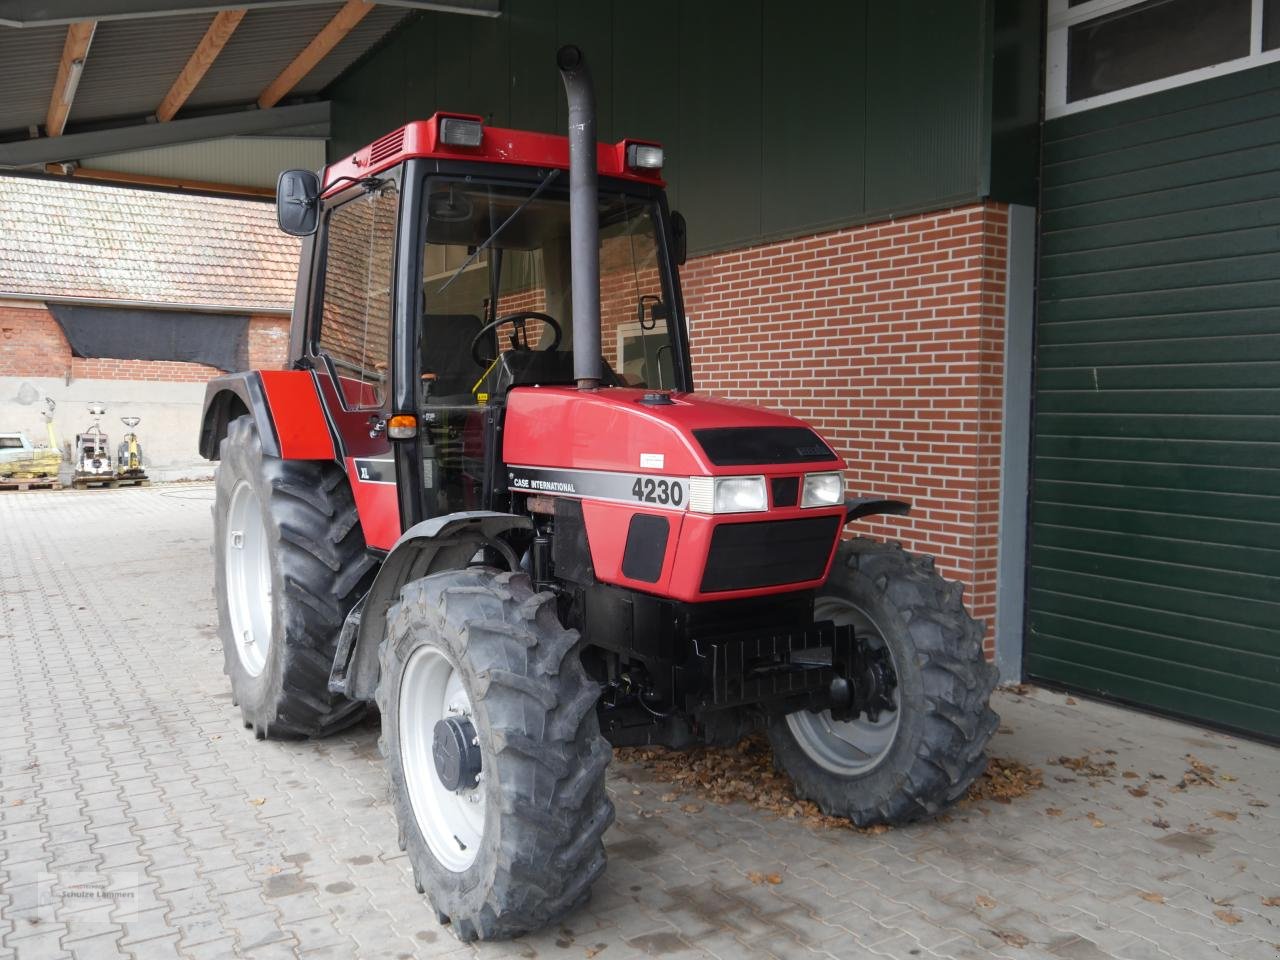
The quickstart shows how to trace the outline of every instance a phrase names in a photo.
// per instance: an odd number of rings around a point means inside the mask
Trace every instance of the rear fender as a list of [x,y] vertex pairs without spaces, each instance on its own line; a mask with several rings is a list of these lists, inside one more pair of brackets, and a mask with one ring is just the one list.
[[200,455],[210,460],[218,460],[221,440],[225,437],[229,423],[240,416],[251,415],[255,419],[264,454],[284,459],[335,460],[335,448],[329,424],[322,407],[313,372],[304,370],[250,371],[213,378],[207,385],[199,444]]
[[374,700],[380,676],[379,652],[385,629],[388,610],[398,598],[402,587],[409,582],[441,571],[465,568],[482,546],[495,545],[509,553],[510,549],[498,538],[514,530],[530,530],[533,523],[526,517],[487,511],[467,511],[429,519],[413,526],[398,539],[380,568],[369,591],[348,616],[342,630],[329,683],[330,690],[358,700]]

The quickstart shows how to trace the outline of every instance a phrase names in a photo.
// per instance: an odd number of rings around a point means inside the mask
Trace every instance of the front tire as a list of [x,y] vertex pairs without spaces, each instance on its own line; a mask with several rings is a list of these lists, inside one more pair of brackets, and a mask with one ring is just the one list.
[[[382,748],[388,764],[393,804],[418,889],[427,895],[440,919],[463,941],[511,938],[552,924],[588,899],[592,883],[606,868],[602,837],[615,816],[603,782],[612,750],[600,734],[595,711],[600,689],[582,668],[578,633],[561,627],[551,594],[533,594],[526,574],[472,568],[431,575],[406,585],[389,612],[377,701],[383,717]],[[441,744],[434,731],[451,722],[466,758],[459,766],[441,768],[434,757]]]
[[999,723],[988,702],[998,674],[982,653],[983,627],[963,609],[960,584],[946,581],[934,571],[932,558],[910,556],[898,545],[860,538],[840,544],[828,582],[817,592],[816,617],[854,625],[857,634],[875,647],[887,647],[896,682],[892,697],[896,708],[870,720],[865,714],[849,721],[835,721],[829,712],[800,711],[770,720],[769,734],[777,763],[791,776],[800,796],[814,801],[826,814],[849,817],[857,826],[904,823],[934,814],[959,798],[986,768],[985,746]]
[[259,739],[329,736],[361,718],[366,705],[329,692],[328,682],[339,632],[348,612],[367,587],[376,564],[367,553],[346,476],[333,464],[309,461],[288,461],[264,454],[254,420],[247,416],[232,421],[222,442],[215,482],[215,589],[226,672],[245,723]]

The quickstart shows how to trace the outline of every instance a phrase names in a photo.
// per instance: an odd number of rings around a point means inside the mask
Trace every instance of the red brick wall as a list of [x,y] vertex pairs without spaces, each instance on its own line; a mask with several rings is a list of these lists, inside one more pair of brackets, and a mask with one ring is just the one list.
[[970,611],[988,620],[988,644],[994,633],[1007,213],[1003,204],[981,204],[691,259],[682,274],[698,390],[781,408],[812,423],[849,462],[849,492],[902,498],[914,503],[910,517],[875,518],[854,526],[872,535],[900,540],[907,549],[934,555],[944,575],[964,582]]
[[[195,363],[161,361],[123,360],[74,357],[59,325],[42,305],[18,306],[0,304],[0,376],[65,377],[69,371],[72,379],[92,379],[203,382],[223,372],[215,368]],[[250,318],[248,338],[248,359],[250,369],[282,368],[287,358],[289,319],[276,316],[255,316]]]

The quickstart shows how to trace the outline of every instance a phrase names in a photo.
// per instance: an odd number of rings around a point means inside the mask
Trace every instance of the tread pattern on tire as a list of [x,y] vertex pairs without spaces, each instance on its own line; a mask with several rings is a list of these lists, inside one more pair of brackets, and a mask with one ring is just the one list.
[[[438,915],[447,918],[459,940],[508,939],[549,925],[583,903],[606,864],[602,836],[614,820],[614,809],[605,789],[605,772],[613,750],[600,734],[595,710],[600,690],[581,664],[578,632],[561,626],[552,593],[533,594],[527,574],[471,568],[432,575],[406,585],[388,615],[388,633],[381,652],[383,681],[377,694],[385,731],[380,745],[390,762],[393,801],[418,888],[426,890]],[[489,804],[498,798],[503,819],[500,839],[488,863],[472,865],[481,881],[469,889],[455,888],[435,861],[417,826],[403,779],[395,734],[400,670],[422,632],[434,633],[455,661],[465,656],[478,681],[471,692],[473,709],[488,719],[487,741],[496,762],[486,764],[486,771],[498,770],[497,793],[488,793]]]
[[[913,644],[923,684],[926,706],[922,732],[911,760],[901,771],[898,788],[877,795],[858,789],[856,780],[814,774],[793,763],[788,766],[800,795],[817,803],[828,814],[848,817],[858,826],[905,823],[933,815],[960,798],[987,766],[986,745],[998,726],[998,717],[988,704],[999,674],[983,653],[985,624],[970,617],[962,602],[963,585],[943,579],[935,570],[933,558],[909,554],[898,543],[859,538],[841,543],[833,567],[833,578],[846,570],[865,580],[901,614]],[[770,726],[776,755],[786,756],[798,749],[783,723]]]
[[[367,587],[377,564],[367,551],[346,474],[335,464],[317,461],[285,460],[263,454],[254,419],[245,415],[231,422],[221,443],[219,471],[230,465],[241,472],[256,469],[267,492],[265,506],[275,533],[271,533],[284,596],[277,595],[281,628],[272,639],[272,646],[284,642],[283,660],[276,688],[256,704],[238,697],[245,719],[258,738],[287,739],[326,737],[360,720],[367,706],[327,690],[337,639],[346,616]],[[224,637],[224,672],[232,676],[237,653]]]

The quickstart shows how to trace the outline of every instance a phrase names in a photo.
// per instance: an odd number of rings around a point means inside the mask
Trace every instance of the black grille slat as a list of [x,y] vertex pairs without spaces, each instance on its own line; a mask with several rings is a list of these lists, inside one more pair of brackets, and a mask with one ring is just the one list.
[[839,528],[839,518],[831,516],[786,520],[720,524],[713,532],[701,586],[703,593],[773,586],[815,580],[822,576]]

